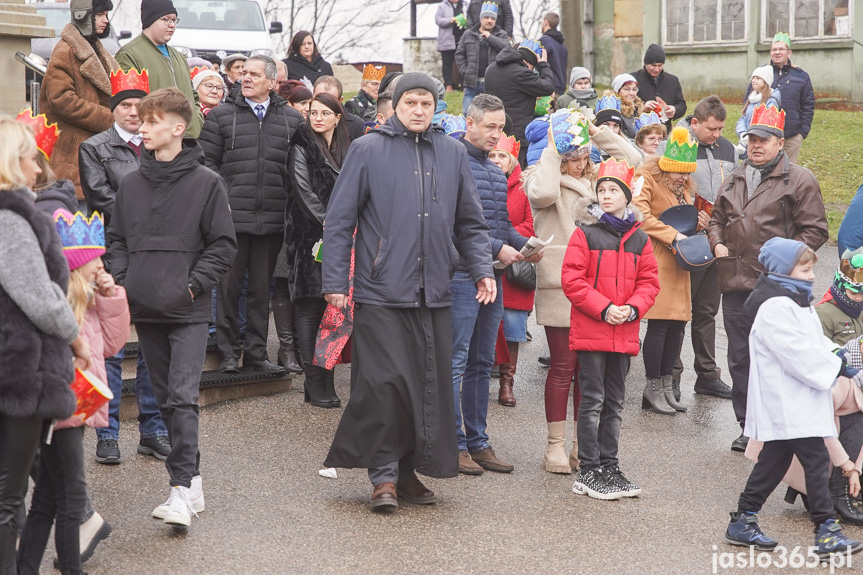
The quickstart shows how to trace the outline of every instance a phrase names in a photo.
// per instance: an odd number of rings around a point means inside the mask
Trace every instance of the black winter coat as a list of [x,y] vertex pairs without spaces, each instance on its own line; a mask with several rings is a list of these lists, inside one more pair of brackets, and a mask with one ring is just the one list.
[[[494,4],[497,4],[499,8],[497,21],[497,25],[507,32],[510,38],[513,38],[514,20],[514,16],[510,0],[495,0]],[[480,20],[481,5],[488,0],[471,0],[466,13],[467,27],[470,28],[478,24]]]
[[288,79],[301,80],[305,77],[313,84],[320,76],[334,76],[332,66],[319,55],[310,62],[305,58],[297,54],[292,54],[291,56],[283,60],[288,69]]
[[366,122],[375,120],[377,112],[376,101],[369,96],[365,91],[361,89],[357,93],[353,98],[344,104],[344,107],[348,113],[352,114],[360,118]]
[[35,201],[37,207],[46,214],[53,217],[53,213],[58,209],[65,209],[73,214],[78,211],[78,202],[76,196],[74,184],[68,180],[60,179],[43,189],[37,191],[37,197]]
[[115,198],[113,219],[108,233],[112,266],[111,272],[118,284],[125,286],[133,322],[166,323],[190,323],[209,322],[212,315],[212,288],[230,268],[238,250],[224,183],[218,175],[201,165],[203,153],[195,140],[184,138],[182,151],[173,161],[158,162],[151,151],[143,150],[139,169],[129,174],[123,181]]
[[291,299],[295,301],[305,297],[322,297],[321,286],[321,263],[316,261],[312,254],[314,244],[323,238],[323,225],[329,200],[339,172],[330,162],[316,143],[307,124],[303,124],[294,135],[289,160],[292,196],[287,210],[285,243]]
[[[75,397],[69,386],[74,377],[72,352],[67,342],[39,330],[0,286],[0,413],[16,417],[38,416],[47,419],[64,419],[72,415],[75,408]],[[69,275],[68,263],[62,252],[62,246],[53,221],[23,194],[15,191],[2,191],[0,195],[0,210],[10,210],[29,222],[42,250],[50,279],[65,291],[68,285]]]
[[90,212],[97,211],[103,215],[105,228],[109,227],[115,196],[124,177],[139,167],[139,157],[135,152],[122,138],[113,126],[107,130],[85,140],[79,148],[79,167],[81,179],[81,186]]
[[545,62],[539,62],[534,71],[529,70],[516,48],[508,47],[499,53],[494,62],[487,69],[484,91],[501,99],[513,123],[512,132],[526,147],[525,128],[535,118],[536,99],[543,96],[550,96],[554,91],[554,79],[550,66]]
[[288,189],[287,161],[290,141],[296,129],[304,120],[300,112],[287,105],[287,100],[270,91],[270,102],[262,123],[241,93],[237,92],[224,103],[211,110],[206,119],[199,141],[205,155],[205,165],[223,176],[227,185],[231,211],[236,233],[259,235],[283,233]]
[[539,40],[547,53],[548,64],[553,71],[555,92],[559,95],[565,94],[568,86],[569,71],[567,67],[568,54],[568,50],[565,44],[565,40],[561,32],[556,29],[549,29]]
[[478,30],[479,25],[465,31],[456,49],[455,59],[464,87],[476,88],[480,77],[484,77],[487,69],[480,71],[480,50],[487,50],[487,64],[491,64],[502,50],[510,46],[506,32],[501,28],[497,26],[492,30],[488,38],[483,39]]
[[686,115],[687,106],[678,77],[663,71],[659,74],[656,84],[644,67],[639,70],[630,74],[638,81],[638,97],[645,102],[656,100],[657,95],[667,103],[675,107],[675,115],[665,124],[670,133],[673,121]]
[[474,281],[493,276],[491,249],[488,230],[464,147],[454,139],[430,128],[419,134],[409,132],[394,114],[385,124],[354,142],[345,160],[328,205],[323,248],[323,293],[347,294],[353,234],[356,227],[354,301],[379,306],[405,308],[426,306],[436,308],[451,306],[450,280],[463,253]]

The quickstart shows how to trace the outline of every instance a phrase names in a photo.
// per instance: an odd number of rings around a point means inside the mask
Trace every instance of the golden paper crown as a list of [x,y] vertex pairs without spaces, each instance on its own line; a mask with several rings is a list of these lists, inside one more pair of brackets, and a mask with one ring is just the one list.
[[110,78],[112,93],[115,96],[121,92],[126,91],[139,91],[149,95],[149,76],[146,68],[140,72],[132,68],[127,72],[123,72],[121,68],[111,73]]
[[362,79],[364,81],[376,81],[380,82],[386,74],[386,66],[377,66],[372,64],[368,64],[364,67]]
[[50,156],[59,137],[60,131],[55,123],[49,125],[45,114],[40,114],[34,117],[30,109],[26,109],[16,117],[16,121],[20,122],[28,126],[34,131],[34,135],[37,147],[41,153],[45,156],[46,160],[50,160]]
[[603,179],[611,179],[626,187],[627,190],[632,190],[632,181],[634,174],[634,168],[630,166],[626,160],[617,160],[613,158],[609,158],[601,163],[597,172],[597,184]]
[[508,153],[517,159],[520,151],[520,144],[514,135],[507,137],[504,133],[498,141],[498,142],[494,149],[499,151],[503,151]]

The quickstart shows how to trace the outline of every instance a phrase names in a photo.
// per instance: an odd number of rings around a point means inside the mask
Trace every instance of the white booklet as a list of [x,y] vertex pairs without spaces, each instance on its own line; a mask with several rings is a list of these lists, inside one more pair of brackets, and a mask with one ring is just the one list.
[[[554,234],[544,241],[536,237],[530,237],[523,247],[520,252],[525,258],[529,258],[537,253],[550,243],[554,239]],[[498,260],[496,260],[492,263],[495,269],[503,269],[507,267]]]

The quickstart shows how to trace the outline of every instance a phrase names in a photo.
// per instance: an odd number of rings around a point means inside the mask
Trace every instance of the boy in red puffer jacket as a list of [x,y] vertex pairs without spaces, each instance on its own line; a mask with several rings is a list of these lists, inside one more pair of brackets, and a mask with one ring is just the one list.
[[660,289],[656,262],[648,235],[640,229],[642,214],[628,204],[632,200],[631,183],[634,171],[626,162],[610,159],[602,163],[598,171],[596,188],[598,201],[576,217],[580,224],[569,241],[562,270],[562,287],[572,306],[570,321],[570,349],[578,351],[580,364],[579,383],[582,397],[577,424],[579,471],[573,486],[573,492],[604,500],[640,495],[640,488],[628,480],[619,469],[617,456],[626,378],[630,365],[630,357],[640,352],[638,319],[651,308]]

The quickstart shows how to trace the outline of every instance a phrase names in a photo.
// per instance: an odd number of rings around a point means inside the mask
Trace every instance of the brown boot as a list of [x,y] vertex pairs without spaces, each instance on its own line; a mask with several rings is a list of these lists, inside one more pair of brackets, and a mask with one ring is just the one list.
[[422,483],[414,474],[404,479],[400,478],[397,484],[397,493],[398,497],[412,503],[422,505],[429,505],[437,502],[435,494]]
[[383,513],[393,513],[398,507],[396,488],[395,484],[391,482],[386,482],[374,486],[370,504],[372,511]]
[[514,377],[516,372],[519,346],[518,342],[507,342],[510,358],[510,363],[500,365],[500,386],[498,403],[504,406],[513,407],[516,405],[516,399],[513,394]]
[[514,471],[514,466],[499,459],[498,458],[491,447],[470,454],[473,461],[484,469],[490,471],[501,473],[510,473]]
[[548,427],[547,448],[543,457],[543,467],[547,472],[568,474],[572,471],[565,452],[565,430],[566,422],[548,422]]
[[476,462],[474,462],[467,450],[459,450],[459,473],[469,475],[482,475],[484,472],[483,468],[479,466]]

